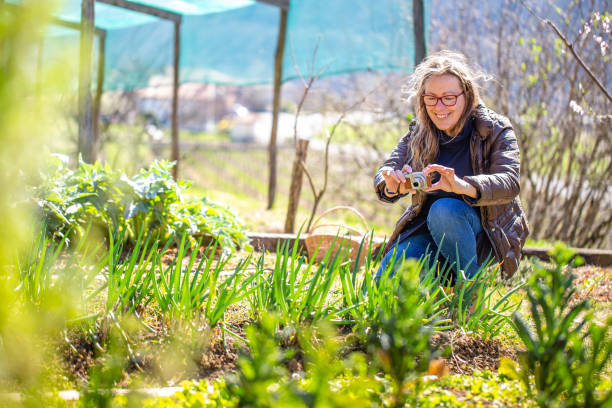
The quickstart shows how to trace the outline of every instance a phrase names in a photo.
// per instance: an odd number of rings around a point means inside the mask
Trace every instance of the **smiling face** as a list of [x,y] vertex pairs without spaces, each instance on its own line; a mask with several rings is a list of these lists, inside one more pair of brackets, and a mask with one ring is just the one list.
[[[455,125],[458,123],[462,116],[466,105],[465,94],[458,96],[455,106],[445,106],[439,99],[435,106],[426,106],[426,111],[436,127],[452,137],[458,134],[460,129],[454,129]],[[430,95],[440,98],[446,95],[456,95],[460,94],[464,91],[458,78],[451,74],[444,74],[442,75],[435,75],[431,77],[425,82],[424,93]]]

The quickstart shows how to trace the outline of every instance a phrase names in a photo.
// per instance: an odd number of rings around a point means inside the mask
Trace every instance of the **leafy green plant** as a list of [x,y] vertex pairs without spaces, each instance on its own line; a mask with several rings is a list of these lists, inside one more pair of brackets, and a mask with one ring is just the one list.
[[395,296],[397,300],[397,308],[391,311],[385,310],[381,311],[379,321],[374,323],[369,340],[368,351],[375,356],[377,365],[388,375],[392,383],[394,406],[404,406],[408,397],[413,399],[419,393],[420,381],[419,375],[428,370],[430,361],[436,354],[429,344],[429,340],[436,322],[431,322],[431,317],[435,313],[436,298],[427,295],[420,283],[419,275],[420,267],[416,261],[408,260],[402,264],[397,273],[401,275]]
[[[169,397],[146,398],[139,406],[150,408],[217,408],[224,407],[231,408],[236,406],[236,399],[228,394],[226,382],[221,378],[211,381],[206,380],[198,381],[184,381],[181,385],[183,389]],[[126,396],[115,397],[116,406],[121,406],[132,407]]]
[[562,267],[573,259],[573,251],[561,244],[557,244],[552,253],[553,266],[549,267],[536,263],[533,276],[530,280],[527,289],[531,318],[534,324],[533,330],[518,313],[513,314],[516,330],[526,349],[519,354],[520,368],[509,371],[515,376],[520,379],[541,407],[558,406],[583,406],[596,407],[605,406],[612,401],[612,394],[609,390],[603,395],[595,391],[601,379],[600,373],[609,365],[609,359],[612,352],[612,342],[609,337],[609,331],[612,324],[612,319],[608,319],[603,326],[595,325],[591,314],[587,313],[589,306],[588,300],[572,301],[577,288],[573,286],[574,276],[570,270],[564,272]]
[[285,363],[291,359],[294,353],[292,349],[283,349],[278,346],[277,328],[278,320],[272,315],[261,316],[262,318],[258,324],[247,328],[247,336],[250,353],[245,350],[241,352],[238,362],[239,369],[237,373],[229,375],[226,379],[228,392],[236,402],[236,406],[245,407],[287,407],[300,406],[300,400],[289,387],[286,380],[287,372]]
[[[365,272],[361,281],[358,279],[359,271],[356,264],[351,265],[345,264],[340,268],[340,277],[345,304],[351,319],[345,323],[355,323],[354,331],[363,334],[369,331],[370,327],[378,322],[383,315],[390,315],[396,312],[398,305],[397,291],[401,280],[401,274],[396,273],[391,277],[391,272],[397,268],[396,262],[401,262],[394,260],[388,264],[386,269],[378,279],[374,278],[371,272],[371,265],[376,265],[379,259],[372,259],[370,246],[366,257]],[[427,259],[421,259],[415,266],[420,274],[421,295],[419,303],[432,303],[432,314],[422,323],[431,325],[434,330],[443,330],[449,328],[450,320],[441,318],[445,311],[448,300],[443,291],[441,280],[434,266],[427,266]]]
[[609,372],[612,356],[612,340],[610,336],[612,325],[612,317],[608,317],[602,324],[595,323],[591,314],[584,319],[588,321],[586,329],[577,340],[572,342],[570,354],[574,357],[575,361],[572,371],[572,386],[568,391],[565,405],[569,407],[607,407],[612,406],[612,389],[608,381],[607,387],[602,373]]
[[337,328],[329,322],[324,321],[316,326],[307,326],[298,334],[300,351],[303,356],[304,368],[303,374],[304,379],[295,390],[305,405],[309,407],[343,407],[350,406],[355,408],[364,407],[370,407],[380,403],[378,391],[380,387],[376,380],[369,375],[367,363],[364,354],[355,352],[346,357],[343,348],[350,347],[345,338],[338,336]]
[[142,169],[132,178],[121,172],[115,171],[106,163],[88,164],[80,161],[76,170],[69,170],[67,159],[60,156],[54,156],[54,165],[41,173],[42,183],[33,190],[36,200],[49,227],[50,234],[63,238],[71,230],[78,236],[83,234],[84,226],[92,223],[102,230],[126,231],[122,238],[134,244],[140,231],[145,231],[145,236],[157,237],[163,241],[172,240],[178,241],[184,233],[194,237],[208,235],[219,240],[224,251],[231,252],[236,245],[248,247],[246,233],[242,224],[230,210],[205,198],[186,201],[181,192],[190,185],[183,180],[175,181],[170,173],[174,164],[167,161],[157,161],[147,169]]
[[426,383],[423,391],[418,397],[418,402],[414,405],[420,408],[463,407],[493,406],[498,407],[533,407],[534,403],[528,396],[522,383],[516,380],[510,381],[506,378],[490,371],[486,370],[482,372],[476,370],[468,375],[457,375],[445,376]]
[[[501,331],[512,324],[511,315],[521,306],[521,301],[514,296],[526,283],[518,282],[515,286],[508,290],[504,287],[504,282],[498,279],[499,273],[499,267],[492,267],[490,262],[484,262],[474,276],[468,279],[462,272],[452,282],[455,272],[448,263],[442,265],[430,261],[431,257],[427,256],[419,260],[417,265],[424,301],[433,297],[438,301],[433,305],[435,311],[431,318],[436,322],[435,330],[443,330],[453,327],[458,327],[465,331],[477,334],[484,339],[489,339],[498,336]],[[385,293],[391,271],[398,268],[404,260],[400,259],[394,259],[388,265],[380,279],[378,287],[368,283],[366,275],[365,284],[360,293],[375,299],[380,297],[380,302],[387,305],[386,310],[392,310],[396,307],[392,297]],[[373,305],[377,303],[370,300],[368,314],[372,316]],[[432,259],[439,259],[439,252]],[[365,314],[360,318],[369,320]],[[392,279],[398,278],[396,273]]]
[[83,235],[84,226],[93,223],[105,230],[108,224],[115,229],[122,224],[121,198],[124,194],[121,190],[126,187],[120,180],[120,175],[112,170],[109,165],[97,163],[93,165],[80,161],[78,167],[72,171],[68,166],[68,158],[61,155],[54,155],[50,160],[48,167],[41,172],[42,183],[34,188],[34,195],[43,214],[43,218],[48,225],[50,234],[57,237],[67,237],[69,230],[79,236]]

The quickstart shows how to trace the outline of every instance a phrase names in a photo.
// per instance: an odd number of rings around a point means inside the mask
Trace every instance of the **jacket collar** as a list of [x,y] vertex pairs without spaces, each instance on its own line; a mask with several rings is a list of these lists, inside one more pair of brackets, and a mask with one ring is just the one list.
[[479,104],[473,111],[472,116],[474,120],[474,125],[477,132],[480,136],[482,140],[487,139],[492,133],[494,126],[494,122],[490,115],[490,110],[483,105],[484,104]]

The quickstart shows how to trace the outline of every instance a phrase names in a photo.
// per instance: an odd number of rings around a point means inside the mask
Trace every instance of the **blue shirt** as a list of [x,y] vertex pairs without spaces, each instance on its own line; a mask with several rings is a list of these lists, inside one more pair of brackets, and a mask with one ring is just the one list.
[[[470,152],[470,139],[473,127],[471,118],[466,123],[463,129],[457,136],[453,138],[447,135],[443,131],[438,131],[439,143],[439,152],[437,157],[432,164],[437,164],[454,169],[456,175],[460,178],[474,175],[471,165]],[[423,233],[428,233],[426,222],[428,213],[431,206],[437,199],[448,197],[463,200],[461,195],[440,190],[426,193],[426,198],[421,211],[410,223],[408,223],[398,238],[398,242],[410,236]],[[432,173],[432,184],[438,181],[441,176],[437,173]]]

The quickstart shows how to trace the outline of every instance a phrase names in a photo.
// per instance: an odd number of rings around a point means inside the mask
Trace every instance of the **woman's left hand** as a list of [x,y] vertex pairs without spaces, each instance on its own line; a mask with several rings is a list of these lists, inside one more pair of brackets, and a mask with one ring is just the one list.
[[476,190],[473,186],[455,175],[455,169],[435,164],[430,164],[423,169],[424,174],[430,174],[436,172],[440,174],[440,180],[424,191],[429,192],[439,190],[460,194],[467,195],[471,197],[476,197]]

